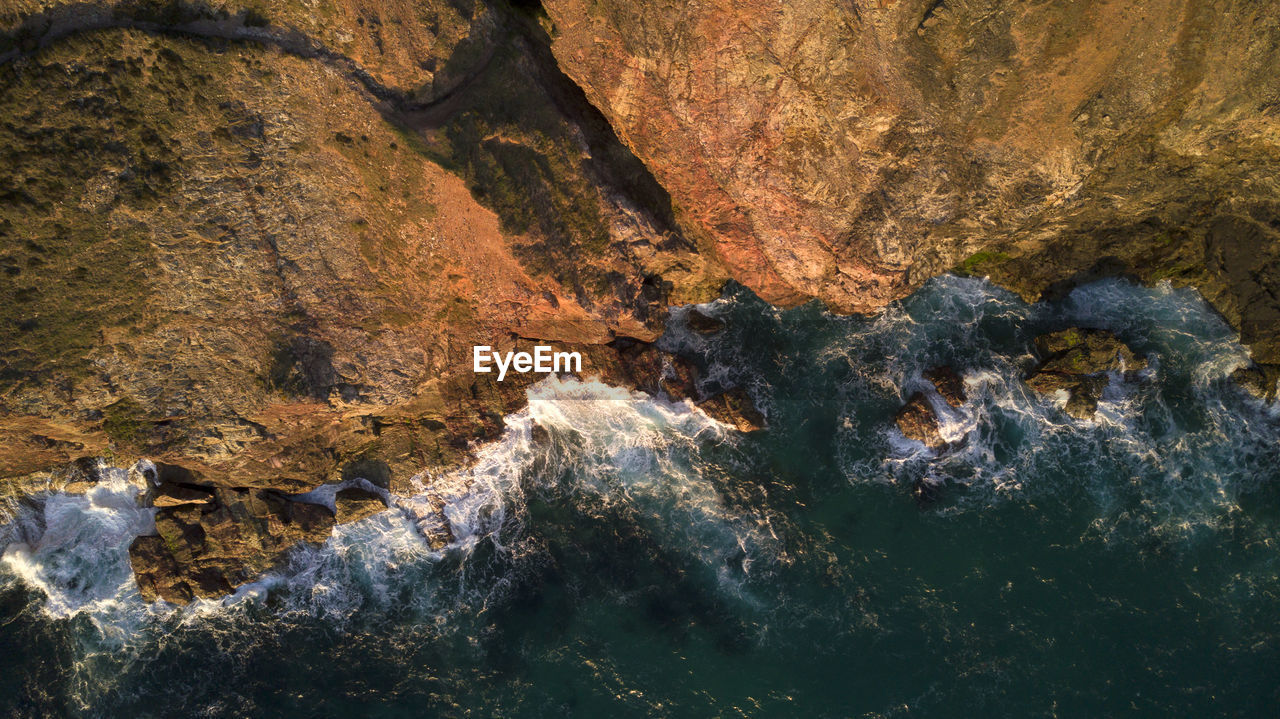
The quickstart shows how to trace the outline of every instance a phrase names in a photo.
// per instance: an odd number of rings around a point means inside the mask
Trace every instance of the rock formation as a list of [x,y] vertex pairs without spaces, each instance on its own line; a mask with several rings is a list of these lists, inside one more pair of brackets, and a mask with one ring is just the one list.
[[1135,356],[1131,349],[1107,330],[1074,328],[1039,336],[1035,343],[1040,362],[1027,379],[1027,384],[1037,392],[1048,394],[1064,391],[1068,394],[1064,410],[1074,418],[1087,419],[1093,416],[1102,393],[1109,384],[1111,372],[1135,373],[1147,367],[1146,360]]
[[960,407],[966,400],[962,378],[951,367],[941,366],[925,371],[922,376],[933,385],[932,390],[914,392],[894,418],[900,432],[906,437],[922,443],[934,452],[942,452],[954,449],[956,445],[948,441],[942,436],[940,419],[931,401],[931,395],[952,407]]
[[689,232],[723,261],[737,279],[771,302],[791,304],[816,296],[838,310],[873,311],[949,267],[1005,284],[1033,300],[1094,277],[1117,274],[1196,285],[1239,330],[1260,362],[1280,362],[1280,235],[1276,151],[1279,134],[1280,17],[1270,5],[1245,1],[1020,3],[1009,0],[802,0],[784,3],[710,3],[547,0],[556,58],[675,199]]
[[895,419],[897,426],[905,437],[922,443],[935,452],[941,451],[946,448],[948,442],[941,436],[939,420],[924,392],[915,392],[898,412]]
[[[837,311],[874,311],[943,270],[990,277],[1032,299],[1059,294],[1080,281],[1113,274],[1196,285],[1252,345],[1257,366],[1239,380],[1273,393],[1280,359],[1280,206],[1277,189],[1280,17],[1246,0],[1058,3],[802,0],[781,5],[598,1],[390,0],[13,0],[0,9],[0,481],[4,495],[93,486],[98,457],[118,466],[154,461],[147,499],[157,507],[157,536],[140,538],[130,552],[145,596],[179,601],[226,592],[272,566],[298,541],[321,541],[333,523],[373,512],[382,499],[346,489],[337,511],[289,498],[329,482],[362,478],[395,492],[422,470],[457,466],[523,404],[526,379],[472,375],[469,347],[480,343],[505,351],[543,342],[583,352],[586,373],[695,404],[744,432],[765,423],[742,387],[703,395],[695,365],[653,348],[670,305],[709,300],[731,278],[782,305],[817,297]],[[1068,389],[1078,415],[1096,401],[1098,377],[1061,364],[1065,356],[1097,359],[1087,332],[1083,348],[1050,351],[1032,386]],[[462,487],[443,487],[408,511],[436,547],[448,541],[440,507]],[[937,420],[926,400],[910,399],[903,432],[937,446]],[[962,382],[944,373],[928,377],[951,406],[964,402]],[[712,335],[720,321],[691,310],[689,329]]]
[[130,558],[143,598],[150,601],[160,598],[171,602],[184,603],[196,597],[215,597],[230,593],[233,589],[274,566],[283,552],[300,541],[320,542],[327,538],[334,523],[333,513],[321,505],[291,501],[270,490],[220,488],[214,491],[215,500],[166,506],[156,513],[157,536],[139,536],[130,547]]
[[963,380],[955,370],[947,366],[941,366],[923,372],[924,378],[932,383],[942,398],[952,407],[959,407],[967,400]]

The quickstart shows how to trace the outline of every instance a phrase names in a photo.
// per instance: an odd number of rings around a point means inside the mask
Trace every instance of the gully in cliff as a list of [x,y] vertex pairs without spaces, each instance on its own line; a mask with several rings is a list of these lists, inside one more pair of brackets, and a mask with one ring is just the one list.
[[478,374],[492,372],[491,363],[497,367],[498,374],[497,381],[503,381],[509,368],[520,373],[534,372],[538,373],[581,372],[582,359],[579,352],[554,352],[550,346],[536,345],[533,353],[508,351],[505,356],[493,351],[490,346],[473,346],[473,371]]

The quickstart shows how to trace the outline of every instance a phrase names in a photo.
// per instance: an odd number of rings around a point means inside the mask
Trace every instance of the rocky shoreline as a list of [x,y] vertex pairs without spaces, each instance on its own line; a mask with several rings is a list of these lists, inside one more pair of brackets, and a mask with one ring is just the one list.
[[[30,0],[0,12],[0,176],[6,189],[0,211],[0,486],[4,497],[91,487],[97,457],[122,466],[146,457],[156,476],[144,478],[160,534],[139,539],[131,553],[144,595],[178,601],[226,593],[275,563],[292,546],[377,509],[382,497],[350,486],[332,508],[291,500],[321,486],[364,479],[382,491],[402,491],[414,475],[461,465],[523,405],[527,380],[495,381],[469,373],[472,344],[513,351],[542,342],[583,353],[586,376],[694,403],[724,423],[749,432],[765,422],[742,389],[701,397],[696,368],[655,348],[670,306],[710,300],[732,279],[784,307],[817,298],[835,311],[874,312],[943,271],[987,277],[1031,300],[1061,295],[1076,284],[1113,275],[1196,286],[1240,333],[1258,361],[1235,378],[1256,395],[1273,398],[1280,369],[1280,297],[1275,48],[1240,38],[1280,35],[1276,20],[1239,1],[1211,12],[1190,1],[1153,19],[1132,8],[1091,7],[1068,38],[1052,39],[1065,10],[998,2],[983,10],[930,3],[793,2],[784,13],[748,3],[735,9],[578,2],[301,3]],[[1110,372],[1139,370],[1141,361],[1113,337],[1084,328],[1042,338],[1031,388],[1064,397],[1068,414],[1089,417]],[[962,381],[941,369],[899,416],[903,434],[946,452],[932,403],[964,403]],[[1107,49],[1140,35],[1143,62]],[[716,319],[690,313],[692,331],[718,332]]]

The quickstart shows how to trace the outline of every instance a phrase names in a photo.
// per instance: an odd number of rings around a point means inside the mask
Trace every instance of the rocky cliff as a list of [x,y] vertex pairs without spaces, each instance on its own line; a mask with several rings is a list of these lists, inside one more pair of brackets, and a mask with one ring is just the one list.
[[1280,219],[1275,172],[1280,139],[1280,16],[1274,3],[1201,1],[1026,3],[997,0],[814,0],[732,3],[600,0],[546,0],[557,60],[674,197],[689,230],[742,281],[770,301],[790,304],[815,297],[843,310],[872,311],[948,268],[987,275],[1033,299],[1073,281],[1105,274],[1130,274],[1146,282],[1164,278],[1198,286],[1241,331],[1262,361],[1279,361],[1276,255]]
[[[473,343],[508,349],[541,340],[585,352],[590,373],[675,396],[694,395],[691,371],[651,350],[670,304],[710,298],[731,277],[781,305],[817,297],[839,311],[873,311],[943,270],[981,274],[1034,298],[1107,273],[1197,285],[1253,346],[1264,379],[1280,361],[1280,204],[1277,198],[1280,15],[1265,4],[1184,2],[1046,4],[805,0],[787,3],[472,2],[468,0],[108,1],[8,0],[0,4],[0,470],[8,494],[92,482],[92,457],[127,465],[144,456],[159,464],[147,495],[158,506],[157,535],[135,545],[134,564],[147,594],[177,600],[223,592],[268,566],[294,542],[323,539],[335,516],[293,506],[293,495],[345,477],[402,490],[418,472],[464,463],[474,442],[498,436],[502,416],[524,402],[521,382],[496,383],[469,371]],[[762,421],[740,393],[704,405],[745,430]],[[362,516],[378,504],[367,496],[359,510],[336,508],[337,520]]]
[[[483,343],[504,350],[541,340],[584,351],[591,371],[620,373],[614,339],[655,339],[672,295],[713,292],[720,281],[675,227],[667,196],[554,64],[535,18],[512,7],[440,3],[436,45],[414,41],[434,23],[393,14],[395,9],[430,15],[428,4],[342,6],[342,19],[288,3],[265,7],[57,4],[32,17],[13,12],[0,72],[0,188],[0,267],[0,473],[11,493],[92,480],[83,459],[101,456],[126,467],[141,456],[178,470],[178,478],[152,477],[171,503],[159,510],[158,527],[186,527],[138,549],[147,564],[197,576],[184,587],[157,576],[147,585],[169,599],[227,590],[253,573],[233,570],[226,557],[254,557],[255,568],[312,531],[271,531],[289,495],[356,475],[401,490],[416,473],[465,461],[474,442],[498,436],[504,415],[523,404],[523,384],[471,375],[471,346]],[[400,49],[429,54],[408,64]]]

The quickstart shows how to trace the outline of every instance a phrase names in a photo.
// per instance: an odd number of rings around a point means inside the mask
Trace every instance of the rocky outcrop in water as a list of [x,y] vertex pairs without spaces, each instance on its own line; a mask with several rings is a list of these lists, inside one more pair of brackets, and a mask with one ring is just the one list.
[[1239,368],[1232,373],[1231,378],[1235,383],[1257,398],[1266,401],[1273,401],[1277,394],[1277,387],[1280,382],[1280,366],[1252,364],[1246,367]]
[[950,367],[940,366],[923,372],[923,377],[933,385],[932,391],[914,392],[895,416],[895,422],[903,436],[922,443],[934,452],[943,452],[955,448],[955,444],[947,441],[941,434],[941,422],[931,399],[931,395],[953,408],[961,406],[966,400],[962,377]]
[[905,437],[920,442],[936,452],[944,449],[947,445],[946,440],[941,436],[939,420],[925,394],[918,391],[910,397],[907,402],[898,412],[895,418],[897,426]]
[[1027,384],[1041,394],[1053,394],[1061,391],[1068,395],[1063,411],[1078,419],[1088,419],[1093,416],[1102,393],[1110,383],[1110,373],[1123,372],[1129,376],[1147,367],[1146,359],[1135,356],[1131,349],[1108,330],[1080,328],[1070,328],[1061,331],[1039,336],[1035,341],[1039,364],[1028,377]]
[[934,385],[940,396],[952,407],[959,407],[967,401],[962,377],[953,368],[946,366],[941,366],[923,372],[923,377]]
[[325,506],[292,501],[271,490],[218,488],[212,491],[214,499],[162,506],[156,513],[157,536],[141,536],[130,547],[130,559],[143,598],[150,602],[159,599],[184,604],[196,597],[216,597],[231,593],[235,588],[274,567],[282,553],[301,541],[323,542],[334,525],[334,514]]
[[381,496],[374,492],[358,487],[348,487],[337,492],[335,496],[336,520],[339,524],[357,521],[382,511],[386,509],[386,505]]

